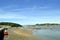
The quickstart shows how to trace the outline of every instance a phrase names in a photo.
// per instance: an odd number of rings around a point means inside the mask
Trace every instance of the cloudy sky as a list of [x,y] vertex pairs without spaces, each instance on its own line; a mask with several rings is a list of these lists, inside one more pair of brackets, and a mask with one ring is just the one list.
[[23,25],[30,24],[43,23],[60,23],[60,0],[0,0],[0,22],[13,22],[18,23]]

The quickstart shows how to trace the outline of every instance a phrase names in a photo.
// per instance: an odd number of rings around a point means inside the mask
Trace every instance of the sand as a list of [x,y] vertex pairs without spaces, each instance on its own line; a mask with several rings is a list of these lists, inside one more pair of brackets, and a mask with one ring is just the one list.
[[13,29],[15,28],[11,29],[10,30],[9,28],[8,33],[9,31],[8,40],[43,40],[43,39],[38,37],[34,35],[33,35],[31,30],[22,29],[18,28]]

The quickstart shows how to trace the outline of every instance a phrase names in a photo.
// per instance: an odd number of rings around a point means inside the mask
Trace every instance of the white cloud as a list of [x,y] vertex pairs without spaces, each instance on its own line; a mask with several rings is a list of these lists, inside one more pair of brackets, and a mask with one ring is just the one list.
[[51,8],[49,7],[43,6],[45,7],[39,7],[42,9]]
[[[9,5],[1,8],[3,9],[1,10],[8,11],[24,11],[31,10],[32,11],[38,9],[44,9],[49,8],[51,7],[43,6],[39,6],[33,5],[35,6],[25,8],[21,8],[17,5]],[[31,0],[26,0],[29,1]]]
[[13,13],[9,14],[10,13],[6,14],[0,14],[0,18],[7,19],[26,19],[28,17],[24,16],[17,14],[11,14]]
[[[28,8],[14,8],[15,7],[15,5],[13,6],[11,4],[10,6],[7,6],[1,9],[3,13],[3,14],[0,14],[0,18],[5,18],[5,19],[13,19],[14,18],[15,19],[16,18],[17,19],[18,18],[18,19],[27,19],[30,18],[30,17],[24,16],[23,14],[20,13],[32,13],[36,11],[36,8],[38,10],[38,9],[50,8],[45,6],[45,7],[38,7],[38,6],[28,7]],[[11,9],[11,10],[8,11],[8,10],[5,11],[4,9]],[[31,18],[34,18],[34,17],[31,17]],[[14,9],[12,9],[13,7]],[[39,17],[40,19],[41,17]],[[17,7],[17,6],[16,6]],[[18,13],[18,14],[17,13]]]

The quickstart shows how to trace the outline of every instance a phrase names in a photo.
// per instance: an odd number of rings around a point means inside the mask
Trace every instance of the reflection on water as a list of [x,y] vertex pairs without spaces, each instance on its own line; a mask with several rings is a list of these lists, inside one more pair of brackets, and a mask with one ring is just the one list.
[[60,40],[60,28],[53,28],[51,29],[43,29],[35,30],[34,29],[33,34],[39,37],[42,37],[47,39],[48,40]]

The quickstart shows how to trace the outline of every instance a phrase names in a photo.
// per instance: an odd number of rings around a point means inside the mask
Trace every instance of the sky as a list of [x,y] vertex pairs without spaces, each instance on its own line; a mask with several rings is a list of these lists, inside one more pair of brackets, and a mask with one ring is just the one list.
[[0,0],[0,22],[11,22],[18,23],[24,25],[29,25],[30,23],[30,25],[38,23],[60,23],[60,0]]

